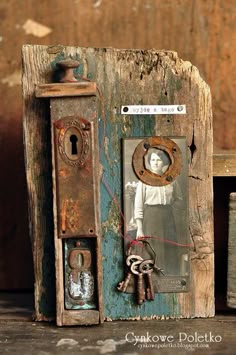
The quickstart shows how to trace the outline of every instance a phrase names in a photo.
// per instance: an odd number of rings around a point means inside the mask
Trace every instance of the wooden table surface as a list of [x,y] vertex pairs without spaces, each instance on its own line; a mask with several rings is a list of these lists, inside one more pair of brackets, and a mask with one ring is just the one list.
[[[87,355],[104,354],[125,354],[135,355],[140,353],[144,355],[149,354],[184,354],[192,351],[196,354],[218,354],[231,355],[236,353],[236,312],[234,311],[208,319],[178,319],[143,321],[127,321],[107,322],[99,326],[79,327],[66,327],[62,328],[56,327],[54,323],[32,322],[33,298],[32,293],[0,293],[0,354],[46,355],[55,354],[78,354],[82,353]],[[135,346],[135,339],[139,340]]]

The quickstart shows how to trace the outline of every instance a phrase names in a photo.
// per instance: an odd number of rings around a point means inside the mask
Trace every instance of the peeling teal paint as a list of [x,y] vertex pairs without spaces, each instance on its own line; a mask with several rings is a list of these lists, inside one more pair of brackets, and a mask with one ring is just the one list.
[[174,101],[174,93],[180,91],[182,87],[182,83],[181,79],[174,75],[172,71],[169,69],[168,68],[167,74],[166,87],[168,88],[167,93],[169,100],[169,102],[167,103],[172,104]]
[[[101,202],[102,224],[107,227],[103,229],[102,243],[103,265],[103,280],[104,314],[106,318],[115,320],[120,319],[153,317],[153,315],[178,316],[178,305],[175,294],[156,294],[154,301],[145,302],[142,306],[138,306],[134,296],[136,295],[123,293],[117,291],[117,284],[124,279],[124,259],[123,238],[117,231],[117,224],[122,223],[122,219],[108,192],[103,184],[101,184]],[[121,144],[123,138],[128,136],[132,137],[153,136],[155,127],[155,118],[152,116],[141,116],[123,117],[117,114],[118,126],[118,131],[113,137],[113,144],[109,144],[109,163],[103,151],[101,162],[104,168],[104,176],[120,205],[122,207],[122,167]],[[110,138],[114,130],[114,123],[106,119],[106,136]],[[102,136],[102,128],[100,124],[100,141]],[[128,124],[128,132],[127,129],[127,122]]]

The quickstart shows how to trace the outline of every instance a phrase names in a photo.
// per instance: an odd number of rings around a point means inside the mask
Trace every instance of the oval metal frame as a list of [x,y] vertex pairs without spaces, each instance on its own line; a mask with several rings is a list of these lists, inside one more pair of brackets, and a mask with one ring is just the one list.
[[[174,141],[169,138],[157,136],[153,137],[146,138],[141,142],[137,146],[133,154],[132,161],[133,168],[135,173],[139,180],[148,185],[155,186],[163,186],[167,185],[171,183],[180,175],[182,167],[182,154],[180,149]],[[152,172],[146,168],[145,163],[145,158],[150,148],[154,148],[159,149],[165,152],[169,157],[171,163],[166,171],[163,175],[159,175]]]

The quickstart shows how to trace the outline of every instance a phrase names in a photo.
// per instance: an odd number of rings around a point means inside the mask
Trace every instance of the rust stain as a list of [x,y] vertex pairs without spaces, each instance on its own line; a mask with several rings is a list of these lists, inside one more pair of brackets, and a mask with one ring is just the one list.
[[62,205],[61,216],[61,228],[62,232],[65,232],[66,230],[66,213],[68,200],[64,200]]
[[63,178],[65,178],[69,176],[70,175],[70,171],[67,169],[60,169],[59,172],[59,176]]
[[64,233],[69,230],[72,232],[76,232],[76,230],[78,230],[80,225],[79,221],[80,217],[79,208],[79,201],[71,199],[66,199],[62,201],[61,216],[61,229],[63,233]]
[[79,221],[80,217],[79,208],[79,201],[76,201],[71,199],[68,201],[67,208],[67,223],[68,227],[72,232],[76,232],[76,230],[78,230],[80,225]]

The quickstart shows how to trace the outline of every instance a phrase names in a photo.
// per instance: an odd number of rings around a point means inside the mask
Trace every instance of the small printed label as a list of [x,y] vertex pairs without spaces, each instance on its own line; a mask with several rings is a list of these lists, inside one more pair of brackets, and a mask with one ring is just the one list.
[[126,106],[122,106],[121,109],[121,114],[138,115],[148,115],[165,114],[163,115],[170,114],[186,114],[186,105],[128,105]]
[[167,292],[165,293],[174,292],[188,292],[189,288],[189,279],[190,278],[186,277],[181,278],[181,277],[168,276],[160,279],[158,287],[159,288],[159,292]]

